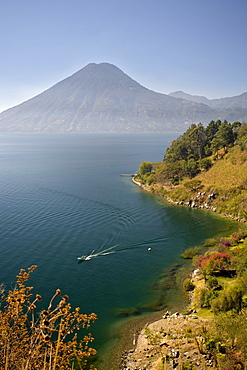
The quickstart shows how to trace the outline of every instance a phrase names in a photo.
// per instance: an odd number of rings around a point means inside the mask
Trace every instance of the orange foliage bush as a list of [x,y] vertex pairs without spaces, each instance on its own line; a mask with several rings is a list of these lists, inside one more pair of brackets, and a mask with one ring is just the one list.
[[58,288],[50,301],[48,307],[40,312],[36,314],[36,304],[43,298],[38,294],[34,297],[31,293],[32,287],[26,286],[26,282],[37,266],[32,266],[26,271],[22,268],[17,278],[16,287],[7,293],[2,288],[1,295],[0,328],[0,368],[6,370],[30,370],[39,369],[45,370],[85,368],[88,358],[96,353],[95,349],[90,347],[89,343],[93,341],[92,335],[87,333],[82,340],[78,339],[76,331],[82,328],[89,328],[91,323],[98,319],[94,313],[89,315],[81,314],[79,307],[72,311],[71,306],[68,302],[68,295],[61,296],[61,292]]

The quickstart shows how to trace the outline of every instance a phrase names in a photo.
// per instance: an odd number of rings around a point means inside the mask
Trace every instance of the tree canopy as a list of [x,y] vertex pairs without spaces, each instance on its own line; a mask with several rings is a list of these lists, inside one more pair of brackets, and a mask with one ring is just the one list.
[[[207,170],[211,167],[212,162],[209,156],[216,155],[219,150],[232,146],[236,143],[240,145],[243,151],[247,149],[247,123],[234,122],[232,125],[226,121],[222,122],[218,120],[216,121],[211,121],[206,128],[200,123],[198,125],[193,124],[188,128],[186,132],[173,141],[170,147],[166,151],[164,158],[164,166],[162,166],[163,179],[172,181],[173,183],[185,177],[193,178],[200,170]],[[161,170],[159,170],[157,175],[161,176]]]

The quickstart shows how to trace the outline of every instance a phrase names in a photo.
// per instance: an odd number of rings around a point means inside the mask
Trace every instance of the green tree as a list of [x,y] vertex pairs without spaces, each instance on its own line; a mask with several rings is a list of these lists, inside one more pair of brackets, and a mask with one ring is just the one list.
[[240,123],[242,122],[237,121],[231,124],[231,125],[234,137],[234,140],[236,140],[238,135],[238,133],[240,129],[242,124]]
[[204,158],[202,159],[201,159],[199,163],[199,167],[202,169],[205,169],[206,171],[210,169],[212,166],[212,161],[208,158]]
[[142,162],[140,166],[139,167],[138,172],[142,175],[150,174],[152,172],[153,168],[153,163],[149,162]]
[[188,156],[188,144],[184,138],[184,136],[180,136],[180,137],[172,142],[172,144],[168,149],[167,147],[166,153],[164,157],[164,161],[167,163],[173,163],[177,161],[184,160],[186,160]]
[[165,164],[164,172],[163,172],[165,180],[171,180],[172,182],[176,181],[179,182],[185,175],[185,162],[184,160],[180,160],[173,163],[169,163],[169,162]]
[[186,175],[191,178],[195,176],[199,171],[199,168],[197,163],[194,158],[192,158],[190,159],[184,163],[184,170]]
[[195,159],[195,160],[199,160],[203,158],[205,155],[205,146],[207,142],[207,136],[204,128],[200,122],[197,126],[191,126],[191,127],[188,131],[188,137],[190,142],[189,149],[189,156]]
[[211,142],[211,146],[214,153],[215,152],[224,147],[226,147],[234,143],[234,136],[233,131],[231,125],[225,122],[223,122],[220,126],[215,136]]
[[205,156],[205,151],[204,149],[207,142],[207,136],[203,126],[200,122],[198,125],[192,124],[183,135],[181,135],[178,139],[173,141],[171,146],[167,149],[166,154],[163,161],[172,163],[181,160],[188,160],[192,158],[198,160]]
[[215,136],[217,132],[218,131],[221,124],[221,122],[220,120],[216,121],[216,122],[212,120],[208,125],[205,130],[208,141],[210,143]]
[[211,252],[213,253],[208,253],[207,252],[205,256],[199,258],[197,262],[202,271],[207,275],[223,274],[227,271],[232,271],[231,256],[228,254],[224,252]]
[[247,150],[247,123],[243,123],[239,129],[238,132],[237,140],[236,141],[238,145],[239,145],[242,150]]

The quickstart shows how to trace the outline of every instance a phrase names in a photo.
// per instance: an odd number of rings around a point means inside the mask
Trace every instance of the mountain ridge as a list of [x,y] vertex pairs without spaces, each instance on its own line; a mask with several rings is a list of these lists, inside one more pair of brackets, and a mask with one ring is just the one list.
[[204,96],[192,95],[184,92],[180,90],[181,91],[177,91],[167,94],[170,96],[185,99],[191,101],[204,103],[213,108],[238,108],[236,107],[247,109],[247,92],[245,92],[239,95],[231,97],[220,98],[216,99],[208,99],[208,98]]
[[14,107],[0,113],[0,132],[91,132],[176,132],[181,132],[192,123],[197,122],[207,123],[213,119],[227,119],[234,116],[234,120],[242,120],[247,119],[247,108],[242,108],[237,111],[230,107],[225,114],[223,107],[218,111],[204,103],[199,103],[155,92],[141,85],[111,63],[91,63],[83,68],[32,98]]

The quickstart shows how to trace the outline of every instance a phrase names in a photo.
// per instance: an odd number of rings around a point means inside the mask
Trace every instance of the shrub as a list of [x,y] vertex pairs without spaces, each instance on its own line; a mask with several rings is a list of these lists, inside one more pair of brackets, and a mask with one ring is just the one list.
[[247,267],[247,254],[245,250],[241,251],[240,252],[237,256],[234,256],[233,260],[234,264],[234,268],[235,266],[237,272],[240,276],[246,271]]
[[200,160],[199,165],[201,169],[209,170],[212,166],[212,161],[208,158],[202,158],[204,159]]
[[188,181],[184,183],[184,187],[189,190],[191,191],[195,191],[199,190],[202,186],[201,185],[201,181],[199,180],[190,180],[192,181]]
[[185,291],[193,291],[195,287],[195,286],[191,280],[189,279],[185,279],[183,283],[183,287]]
[[196,293],[195,297],[196,303],[198,308],[210,308],[212,304],[212,302],[218,295],[218,291],[212,290],[210,290],[206,288],[200,288]]
[[199,308],[202,308],[204,306],[205,300],[206,295],[208,291],[206,288],[201,288],[203,289],[200,289],[196,292],[195,297],[196,303]]
[[231,247],[231,240],[222,238],[220,241],[221,244],[226,247]]
[[175,189],[174,189],[168,193],[169,197],[174,201],[185,201],[190,199],[188,192],[183,188],[177,188]]
[[201,306],[209,308],[213,305],[212,304],[213,299],[214,299],[218,296],[218,292],[215,290],[211,290],[205,289],[205,291],[203,305]]
[[[37,312],[36,307],[38,303],[42,298],[38,293],[34,299],[31,293],[32,288],[25,285],[31,274],[37,267],[32,265],[27,272],[23,268],[17,276],[16,287],[6,295],[2,291],[2,304],[0,314],[0,369],[7,369],[16,370],[23,369],[27,370],[40,369],[52,370],[55,369],[71,369],[78,365],[84,369],[90,356],[96,354],[95,350],[88,345],[94,340],[91,334],[86,334],[82,340],[78,340],[76,331],[82,328],[89,329],[91,322],[95,321],[97,317],[93,313],[89,315],[81,314],[79,307],[72,311],[69,303],[67,302],[68,296],[61,296],[61,292],[58,288],[50,301],[47,309]],[[58,300],[57,304],[53,303]]]
[[222,253],[214,253],[208,256],[200,257],[198,260],[198,265],[202,270],[202,271],[208,275],[219,274],[228,270],[229,270],[231,261],[231,256],[224,252],[220,252]]
[[241,238],[240,234],[236,233],[237,234],[233,234],[231,237],[234,244],[238,243],[241,239]]
[[217,339],[212,339],[212,338],[208,340],[205,344],[206,350],[210,352],[211,353],[215,352],[215,351],[217,347],[218,341]]
[[217,278],[213,277],[210,277],[207,281],[207,285],[210,289],[214,289],[218,287],[219,287],[218,281]]
[[241,310],[242,306],[242,301],[243,293],[239,286],[231,286],[227,289],[223,290],[221,294],[213,301],[212,306],[213,309],[215,313],[221,312],[223,311],[224,312],[232,310],[236,310],[238,312]]

